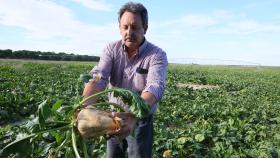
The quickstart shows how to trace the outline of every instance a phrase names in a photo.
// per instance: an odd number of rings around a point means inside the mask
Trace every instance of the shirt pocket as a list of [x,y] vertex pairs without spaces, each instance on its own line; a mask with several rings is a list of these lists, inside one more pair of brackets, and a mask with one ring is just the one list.
[[136,72],[133,79],[133,91],[137,92],[138,94],[142,94],[141,93],[145,87],[147,82],[147,74],[144,74]]

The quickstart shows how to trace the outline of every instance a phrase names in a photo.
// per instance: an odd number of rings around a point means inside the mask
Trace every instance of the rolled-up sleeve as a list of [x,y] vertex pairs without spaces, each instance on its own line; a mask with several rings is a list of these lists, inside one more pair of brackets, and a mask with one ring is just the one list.
[[94,78],[96,75],[100,75],[101,79],[96,83],[97,87],[101,89],[105,89],[108,84],[109,80],[109,78],[112,68],[112,63],[113,57],[111,45],[108,45],[103,51],[102,55],[101,55],[99,63],[90,71],[90,73]]
[[163,96],[166,83],[166,77],[168,61],[167,60],[166,53],[160,49],[159,49],[157,53],[155,53],[152,59],[151,64],[149,68],[147,79],[147,83],[143,91],[144,92],[149,92],[153,94],[158,102],[159,102],[162,97]]

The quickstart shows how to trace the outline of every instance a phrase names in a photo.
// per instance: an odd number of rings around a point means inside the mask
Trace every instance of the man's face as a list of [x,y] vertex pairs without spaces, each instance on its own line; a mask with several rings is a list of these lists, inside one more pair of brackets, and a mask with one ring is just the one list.
[[143,26],[143,25],[140,14],[136,14],[131,12],[125,11],[127,12],[124,12],[120,20],[120,22],[119,26],[122,39],[128,49],[128,51],[134,51],[139,48],[140,45],[144,38],[145,32],[146,34],[146,30]]

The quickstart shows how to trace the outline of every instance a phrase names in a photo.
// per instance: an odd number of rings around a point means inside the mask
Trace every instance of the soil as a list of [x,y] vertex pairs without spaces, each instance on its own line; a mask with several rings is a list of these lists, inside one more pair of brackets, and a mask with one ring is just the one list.
[[178,83],[176,86],[179,88],[185,88],[186,87],[191,88],[195,90],[206,89],[210,89],[219,88],[219,86],[215,85],[205,85],[190,83],[186,83],[188,84],[182,83]]

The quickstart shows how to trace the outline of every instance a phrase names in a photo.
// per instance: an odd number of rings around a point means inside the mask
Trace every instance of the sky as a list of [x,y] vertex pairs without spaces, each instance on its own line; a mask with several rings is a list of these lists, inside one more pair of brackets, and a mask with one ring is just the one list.
[[[167,54],[169,62],[205,64],[251,65],[274,66],[280,66],[280,0],[143,0],[137,2],[141,3],[147,8],[149,16],[149,26],[146,36],[147,40],[162,48]],[[122,0],[115,1],[103,0],[0,0],[0,49],[44,51],[63,52],[69,53],[100,56],[105,46],[111,42],[121,39],[118,26],[118,11],[121,6],[128,1]]]

